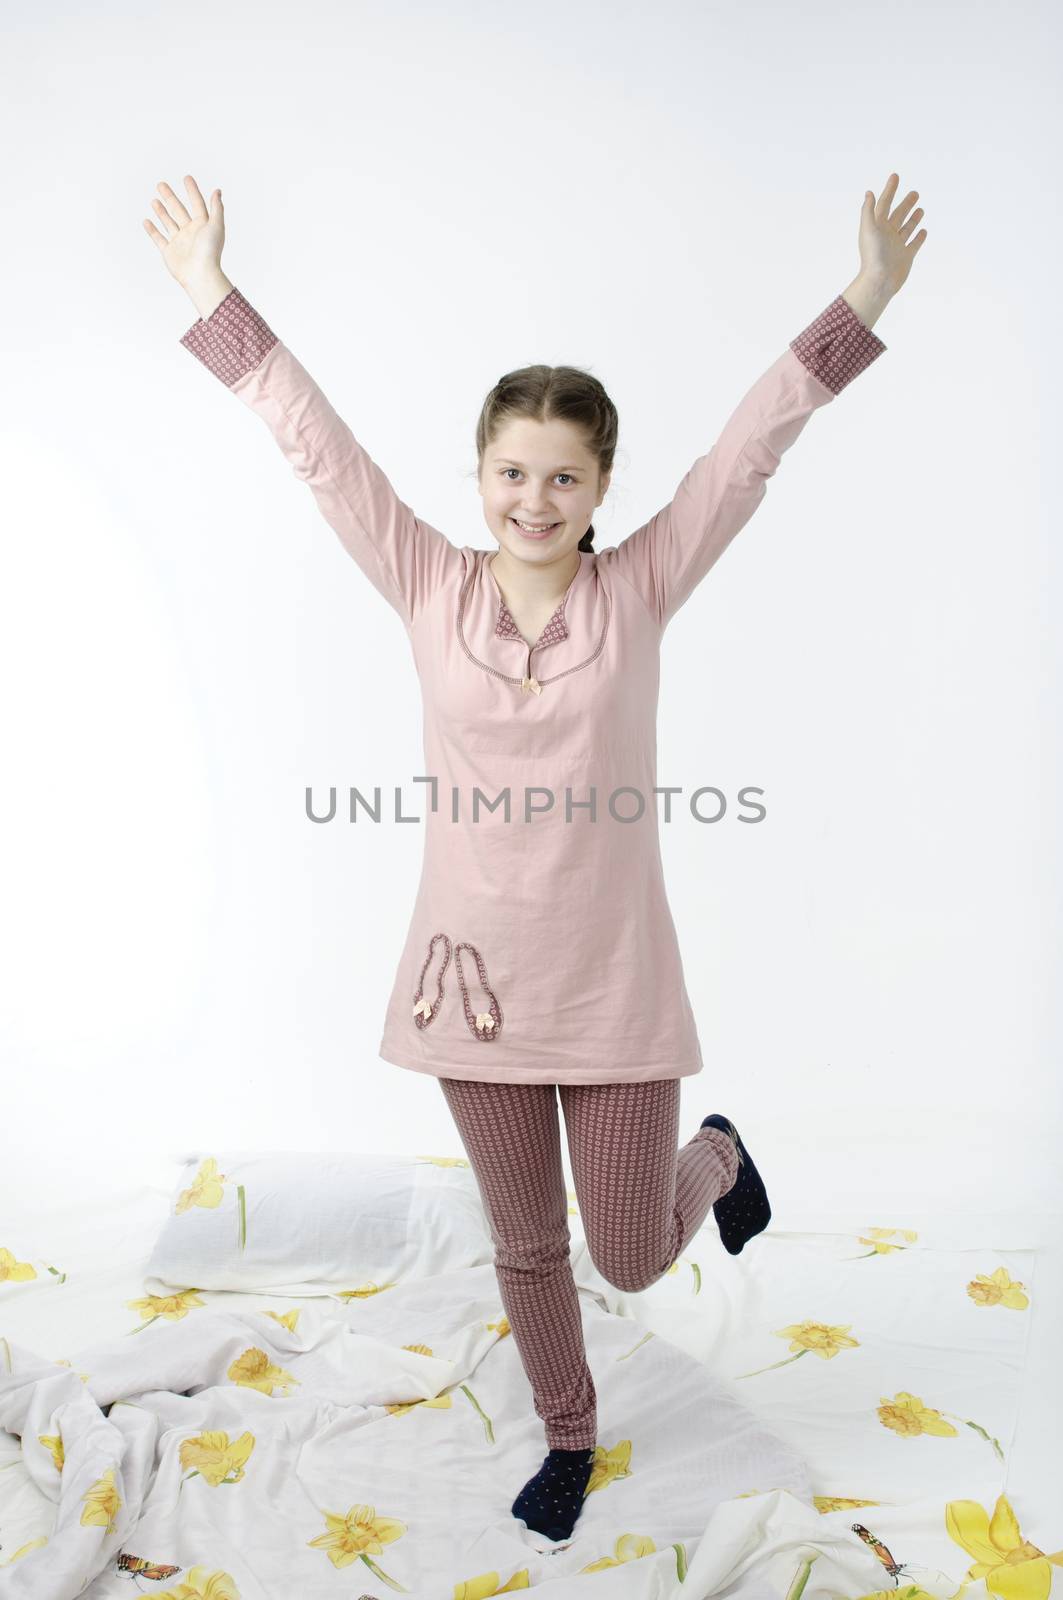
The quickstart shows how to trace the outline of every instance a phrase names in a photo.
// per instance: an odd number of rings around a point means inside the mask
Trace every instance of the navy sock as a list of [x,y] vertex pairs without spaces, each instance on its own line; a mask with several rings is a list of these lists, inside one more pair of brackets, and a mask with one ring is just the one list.
[[551,1449],[538,1473],[525,1485],[512,1506],[513,1516],[523,1520],[528,1528],[555,1540],[569,1538],[580,1513],[595,1454],[595,1447],[573,1450]]
[[772,1213],[763,1181],[733,1123],[721,1114],[713,1114],[703,1119],[701,1126],[717,1128],[731,1136],[739,1154],[737,1177],[733,1186],[714,1203],[713,1210],[725,1249],[733,1255],[739,1254],[746,1242],[766,1229]]

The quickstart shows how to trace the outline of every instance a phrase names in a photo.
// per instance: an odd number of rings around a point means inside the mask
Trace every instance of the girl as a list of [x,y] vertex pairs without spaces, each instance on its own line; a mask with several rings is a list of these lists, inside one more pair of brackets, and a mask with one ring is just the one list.
[[545,1430],[548,1456],[511,1506],[527,1527],[556,1539],[570,1536],[590,1480],[597,1439],[596,1391],[585,1357],[579,1300],[571,1269],[556,1090],[561,1098],[573,1176],[590,1254],[605,1279],[628,1293],[646,1288],[667,1272],[712,1207],[724,1247],[734,1255],[771,1220],[765,1187],[732,1120],[714,1112],[678,1150],[680,1080],[703,1066],[663,879],[654,801],[659,644],[668,623],[757,508],[780,461],[816,409],[828,403],[887,348],[871,330],[926,237],[912,191],[890,212],[898,180],[892,173],[877,201],[867,192],[859,219],[860,271],[747,391],[712,448],[693,463],[669,503],[613,549],[594,551],[592,516],[608,489],[617,435],[617,411],[599,381],[577,367],[535,365],[506,373],[488,393],[477,427],[478,486],[495,551],[455,545],[405,505],[306,370],[220,268],[225,226],[220,189],[207,205],[190,175],[187,207],[165,182],[152,203],[165,231],[144,225],[200,314],[180,342],[261,419],[356,563],[404,622],[422,686],[428,810],[421,880],[378,1051],[385,1061],[438,1078],[475,1174],[493,1239],[500,1294]]

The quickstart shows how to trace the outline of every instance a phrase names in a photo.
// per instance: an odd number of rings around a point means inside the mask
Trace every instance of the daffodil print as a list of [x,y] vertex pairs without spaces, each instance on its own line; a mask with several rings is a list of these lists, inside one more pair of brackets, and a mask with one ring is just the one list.
[[1063,1549],[1047,1554],[1022,1534],[1015,1514],[1006,1494],[998,1496],[991,1516],[978,1501],[957,1499],[946,1506],[946,1525],[949,1535],[974,1561],[965,1574],[969,1581],[983,1581],[988,1592],[1005,1600],[1046,1600],[1053,1586],[1052,1566],[1063,1567]]
[[348,1301],[354,1299],[366,1299],[385,1291],[396,1286],[394,1282],[388,1282],[381,1284],[370,1283],[357,1288],[336,1291],[336,1299]]
[[[211,1570],[204,1566],[193,1566],[177,1585],[163,1590],[152,1590],[153,1600],[243,1600],[233,1578],[228,1572],[219,1569]],[[142,1570],[141,1576],[149,1576],[148,1572]],[[138,1569],[133,1568],[134,1576]]]
[[833,1359],[843,1350],[857,1347],[859,1341],[849,1336],[848,1330],[851,1324],[834,1326],[812,1321],[807,1321],[801,1324],[791,1325],[775,1331],[776,1336],[791,1339],[790,1347],[796,1354],[753,1372],[737,1375],[741,1377],[750,1377],[788,1364],[806,1354],[813,1354],[824,1360]]
[[57,1472],[62,1473],[65,1459],[64,1447],[61,1435],[38,1435],[38,1441],[44,1449],[50,1452]]
[[309,1547],[324,1550],[334,1567],[343,1569],[360,1559],[383,1582],[394,1588],[399,1588],[376,1563],[373,1557],[382,1554],[385,1547],[399,1539],[408,1532],[406,1525],[399,1520],[377,1515],[374,1505],[355,1504],[345,1514],[325,1511],[324,1516],[327,1531],[308,1541]]
[[116,1531],[115,1518],[122,1505],[116,1486],[114,1468],[109,1468],[86,1492],[83,1498],[84,1506],[80,1520],[83,1527],[102,1526],[108,1536]]
[[263,1314],[271,1318],[291,1332],[295,1333],[300,1316],[300,1308],[291,1308],[288,1312],[281,1314],[266,1309]]
[[498,1571],[481,1574],[472,1579],[457,1583],[453,1591],[453,1600],[489,1600],[493,1596],[528,1588],[530,1584],[528,1569],[523,1568],[516,1572],[502,1585]]
[[179,1445],[178,1454],[182,1468],[189,1469],[189,1477],[201,1476],[209,1485],[216,1487],[223,1483],[236,1483],[244,1478],[246,1464],[255,1446],[254,1436],[246,1430],[236,1440],[230,1443],[228,1432],[210,1431],[184,1439]]
[[979,1274],[967,1287],[968,1296],[979,1306],[999,1306],[1012,1310],[1026,1310],[1030,1303],[1023,1284],[1011,1278],[1006,1268],[999,1267],[990,1275]]
[[299,1381],[286,1371],[274,1364],[268,1354],[259,1348],[252,1347],[241,1354],[229,1367],[226,1375],[237,1385],[255,1389],[267,1395],[273,1395],[277,1390],[285,1394],[294,1386],[298,1386]]
[[[218,1172],[216,1159],[206,1157],[201,1163],[193,1183],[179,1194],[174,1210],[174,1215],[182,1215],[197,1207],[215,1210],[221,1203],[224,1193],[224,1184],[229,1181],[227,1176]],[[236,1185],[238,1227],[237,1232],[237,1245],[242,1250],[246,1248],[247,1238],[247,1211],[245,1186],[241,1183]]]
[[[946,1414],[927,1405],[916,1395],[902,1391],[890,1399],[884,1399],[878,1407],[879,1421],[898,1435],[909,1438],[924,1435],[943,1437],[956,1437],[958,1430],[947,1418]],[[959,1419],[969,1428],[990,1443],[999,1458],[1003,1460],[1003,1451],[998,1440],[990,1436],[981,1425],[966,1419]]]
[[191,1309],[205,1306],[199,1290],[189,1289],[169,1295],[151,1295],[125,1302],[129,1308],[140,1312],[143,1320],[140,1326],[129,1331],[139,1333],[160,1317],[173,1321],[180,1321]]
[[[866,1235],[858,1236],[858,1243],[871,1246],[864,1256],[883,1255],[906,1249],[917,1237],[916,1230],[874,1227],[866,1230]],[[902,1243],[889,1242],[899,1236],[906,1242]]]
[[847,1511],[881,1504],[880,1501],[858,1497],[813,1495],[813,1504],[822,1515],[841,1510]]
[[175,1214],[183,1214],[195,1207],[215,1209],[220,1205],[224,1194],[224,1184],[228,1181],[227,1176],[218,1172],[217,1163],[214,1158],[205,1158],[201,1163],[191,1185],[181,1191],[175,1204]]
[[[581,1572],[597,1572],[638,1560],[656,1553],[657,1546],[652,1538],[647,1535],[640,1535],[625,1533],[617,1538],[613,1547],[615,1553],[610,1556],[603,1556],[580,1569]],[[685,1553],[679,1577],[685,1577]],[[682,1546],[676,1546],[677,1554],[682,1550]]]
[[9,1248],[0,1246],[0,1286],[4,1283],[23,1282],[35,1280],[38,1275],[31,1263],[18,1260]]

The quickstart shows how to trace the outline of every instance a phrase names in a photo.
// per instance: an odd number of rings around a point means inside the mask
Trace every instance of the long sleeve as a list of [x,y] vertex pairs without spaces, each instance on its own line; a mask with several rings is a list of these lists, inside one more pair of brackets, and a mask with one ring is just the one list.
[[265,423],[297,476],[309,484],[320,510],[357,564],[410,628],[449,572],[463,570],[463,557],[446,536],[417,517],[339,417],[318,385],[237,288],[233,288],[206,319],[199,318],[179,341]]
[[662,630],[756,510],[785,451],[794,443],[815,409],[829,402],[887,348],[840,295],[796,337],[739,402],[710,451],[698,458],[682,479],[671,502],[612,550],[603,551],[600,560],[613,559],[615,569],[641,596]]

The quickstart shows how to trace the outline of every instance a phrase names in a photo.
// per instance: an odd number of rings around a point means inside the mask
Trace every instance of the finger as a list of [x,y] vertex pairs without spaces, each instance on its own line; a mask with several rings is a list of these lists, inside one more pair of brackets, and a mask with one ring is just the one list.
[[898,231],[901,239],[906,240],[917,223],[924,216],[924,212],[922,208],[917,208],[910,217]]
[[172,218],[161,200],[156,198],[152,200],[152,205],[162,223],[164,228],[170,229],[176,233],[179,229],[179,224]]
[[889,220],[896,225],[900,223],[911,206],[918,197],[917,191],[909,191],[902,202],[895,207]]
[[887,213],[886,208],[899,180],[898,175],[894,173],[889,176],[875,207],[876,216],[881,220]]
[[185,175],[184,181],[191,198],[190,202],[193,213],[203,217],[207,216],[207,207],[200,190],[194,179],[191,175]]
[[179,198],[168,183],[162,181],[157,186],[168,205],[172,207],[179,220],[178,227],[190,221],[189,213]]
[[150,220],[145,219],[144,226],[148,233],[153,239],[161,250],[165,251],[169,242],[159,231]]

